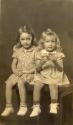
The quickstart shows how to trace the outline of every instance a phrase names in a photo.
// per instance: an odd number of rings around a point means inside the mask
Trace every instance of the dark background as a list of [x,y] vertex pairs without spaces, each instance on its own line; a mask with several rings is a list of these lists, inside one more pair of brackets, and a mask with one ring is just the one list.
[[[11,72],[11,68],[12,54],[12,49],[14,44],[16,44],[17,31],[19,27],[23,24],[27,24],[34,28],[36,34],[37,40],[39,39],[41,32],[45,30],[47,28],[52,28],[59,36],[61,41],[61,45],[65,54],[66,54],[66,57],[64,61],[64,69],[69,78],[72,84],[73,78],[73,0],[1,0],[1,4],[0,27],[0,112],[2,112],[5,106],[5,86],[4,81],[7,79]],[[14,92],[13,94],[14,100],[14,104],[17,109],[18,107],[18,102],[17,97]],[[13,125],[13,123],[11,124],[11,118],[9,123],[9,120],[6,124],[7,125]],[[15,123],[18,125],[16,120],[15,118]],[[66,120],[66,125],[68,125],[67,122]],[[22,123],[18,121],[20,124]],[[48,122],[49,121],[45,122],[48,123]],[[29,101],[31,100],[30,98]],[[70,122],[69,124],[71,125]],[[4,124],[5,125],[5,122]]]
[[47,28],[51,28],[59,35],[63,49],[64,53],[66,54],[66,58],[64,62],[64,69],[68,76],[71,81],[72,81],[73,71],[73,4],[72,0],[2,0],[1,5],[2,9],[1,16],[0,41],[0,75],[3,76],[9,74],[10,74],[11,70],[10,67],[12,59],[11,58],[12,52],[12,48],[15,43],[16,43],[17,31],[21,24],[27,24],[34,28],[36,35],[37,39],[39,39],[40,35],[41,32]]

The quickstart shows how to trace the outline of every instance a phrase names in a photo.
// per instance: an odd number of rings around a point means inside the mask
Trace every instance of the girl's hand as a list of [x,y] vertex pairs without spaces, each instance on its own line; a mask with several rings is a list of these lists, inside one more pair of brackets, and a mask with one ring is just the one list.
[[49,56],[50,60],[54,62],[57,60],[57,57],[53,54]]
[[42,65],[42,69],[45,69],[49,67],[49,62],[47,61],[46,63]]
[[23,74],[23,72],[21,70],[17,69],[14,71],[14,74],[18,76],[22,76]]

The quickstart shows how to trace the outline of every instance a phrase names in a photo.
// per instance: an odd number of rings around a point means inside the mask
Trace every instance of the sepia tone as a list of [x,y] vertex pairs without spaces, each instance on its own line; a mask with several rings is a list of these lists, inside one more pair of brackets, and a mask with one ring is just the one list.
[[14,90],[13,88],[13,104],[15,111],[16,112],[12,115],[8,117],[4,118],[0,116],[0,125],[46,125],[73,125],[73,114],[72,95],[73,90],[72,86],[73,78],[73,0],[0,0],[0,115],[4,109],[5,105],[5,81],[10,75],[12,73],[11,68],[12,57],[13,47],[17,42],[16,40],[17,38],[17,32],[19,27],[24,24],[27,24],[32,27],[35,31],[36,37],[37,37],[37,41],[39,40],[41,32],[43,32],[45,29],[50,28],[57,33],[60,39],[62,48],[63,48],[63,52],[65,53],[66,57],[64,61],[64,69],[68,77],[71,84],[71,87],[65,92],[63,87],[63,89],[64,93],[61,92],[59,98],[60,102],[63,103],[63,107],[61,107],[63,112],[62,113],[62,117],[58,115],[53,115],[49,113],[48,112],[48,106],[50,101],[49,92],[47,88],[48,87],[44,87],[42,91],[41,101],[42,109],[42,114],[39,116],[33,119],[29,118],[29,115],[32,109],[32,96],[33,86],[29,86],[29,85],[26,86],[27,90],[27,100],[29,111],[25,117],[17,117],[16,113],[18,109],[19,103],[19,97],[17,87],[16,85]]

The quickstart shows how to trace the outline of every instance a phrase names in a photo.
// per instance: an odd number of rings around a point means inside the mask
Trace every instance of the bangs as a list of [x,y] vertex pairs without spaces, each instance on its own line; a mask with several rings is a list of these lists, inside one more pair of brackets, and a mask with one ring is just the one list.
[[51,30],[47,29],[46,31],[41,34],[41,37],[39,41],[39,43],[43,48],[43,43],[45,43],[46,37],[49,36],[51,37],[52,35],[54,37],[56,44],[56,50],[58,51],[62,51],[62,49],[60,45],[60,40],[58,36],[55,32],[50,29]]

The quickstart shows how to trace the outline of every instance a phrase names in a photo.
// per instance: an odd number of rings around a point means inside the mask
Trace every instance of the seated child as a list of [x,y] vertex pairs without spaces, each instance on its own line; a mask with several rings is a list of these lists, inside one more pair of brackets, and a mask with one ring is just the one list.
[[70,84],[70,83],[66,75],[63,70],[63,60],[65,57],[64,53],[63,53],[60,45],[60,41],[56,33],[51,30],[52,29],[47,29],[47,30],[43,32],[41,36],[40,43],[42,47],[42,51],[41,49],[40,52],[37,53],[36,58],[36,73],[34,79],[35,84],[34,84],[33,101],[33,110],[31,114],[30,113],[30,117],[33,117],[39,115],[40,111],[41,113],[40,104],[40,94],[41,90],[44,85],[44,84],[48,84],[48,86],[50,90],[51,103],[50,106],[50,113],[52,113],[57,114],[58,104],[58,86],[61,86]]
[[6,93],[5,92],[6,96],[6,106],[2,114],[0,115],[3,116],[9,116],[12,112],[13,114],[14,110],[12,104],[12,88],[17,84],[19,91],[20,99],[20,103],[19,112],[18,110],[17,115],[21,115],[21,116],[25,115],[27,111],[26,96],[26,91],[25,84],[26,82],[31,83],[33,81],[35,70],[35,66],[34,57],[36,50],[36,46],[35,48],[36,42],[35,36],[33,30],[29,27],[25,25],[19,28],[18,35],[18,41],[17,45],[15,45],[13,49],[13,53],[12,57],[13,59],[11,67],[12,68],[12,72],[13,72],[5,83],[6,83],[6,91],[5,89]]

